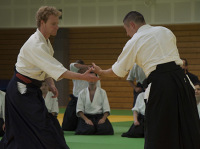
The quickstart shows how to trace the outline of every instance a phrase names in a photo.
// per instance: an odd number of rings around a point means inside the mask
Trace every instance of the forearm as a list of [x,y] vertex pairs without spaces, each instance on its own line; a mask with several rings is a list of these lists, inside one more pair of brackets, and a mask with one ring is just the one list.
[[138,113],[139,112],[135,111],[133,113],[134,120],[135,122],[138,121]]
[[100,76],[113,77],[119,77],[113,72],[112,68],[105,70],[101,70],[99,74]]
[[79,113],[78,111],[78,115],[85,121],[88,120],[88,119],[81,110]]
[[135,86],[134,81],[130,80],[128,80],[129,83],[132,88],[135,89],[136,88],[136,84]]
[[83,80],[83,75],[79,73],[77,73],[70,71],[66,71],[58,78],[60,79],[64,78],[65,79],[70,79],[79,80]]
[[46,78],[45,81],[49,87],[54,86],[55,86],[54,80],[50,77],[48,78]]
[[105,112],[103,117],[102,117],[105,121],[108,116],[109,116],[109,112]]

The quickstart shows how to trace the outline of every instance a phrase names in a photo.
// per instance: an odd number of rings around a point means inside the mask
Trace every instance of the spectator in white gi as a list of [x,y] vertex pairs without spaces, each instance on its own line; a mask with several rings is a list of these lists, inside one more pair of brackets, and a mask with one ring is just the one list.
[[0,136],[1,138],[4,134],[5,124],[5,92],[4,92],[0,90]]
[[89,82],[89,87],[82,90],[79,95],[78,98],[77,106],[76,110],[77,116],[81,118],[80,119],[75,134],[80,135],[113,135],[114,133],[113,128],[110,122],[107,118],[110,114],[110,108],[107,96],[106,91],[101,88],[96,86],[96,82]]
[[200,82],[194,84],[195,86],[195,95],[197,103],[197,107],[199,115],[199,119],[200,117]]
[[49,92],[49,88],[47,84],[45,83],[47,82],[43,82],[41,87],[40,88],[42,92],[42,95],[45,101],[45,104],[49,113],[50,113],[54,116],[57,117],[57,116],[59,112],[58,100],[57,97],[53,98],[54,95],[53,94],[50,90]]
[[[137,98],[137,97],[140,93],[144,91],[144,89],[142,85],[143,82],[146,77],[144,72],[141,67],[140,67],[136,64],[134,64],[133,68],[130,70],[128,75],[127,79],[130,85],[133,89],[134,100],[133,101],[133,106],[134,108]],[[135,80],[137,84],[135,86]]]
[[[70,94],[70,97],[71,99],[68,104],[64,114],[62,125],[62,129],[66,131],[74,131],[77,127],[78,121],[78,117],[76,115],[76,108],[78,97],[78,95],[82,89],[87,88],[89,85],[87,81],[81,80],[72,80],[73,84],[73,94]],[[86,72],[90,67],[89,65],[85,65],[84,61],[80,60],[78,60],[74,63],[71,63],[70,66],[70,71],[77,73],[81,73],[81,74]],[[98,81],[97,84],[98,87],[101,87],[100,81]]]
[[[144,123],[145,107],[145,92],[141,92],[137,97],[136,103],[134,107],[132,108],[133,114],[134,122],[130,128],[127,132],[122,134],[121,136],[123,137],[134,138],[140,138],[144,137]],[[146,78],[143,82],[142,86],[143,86],[145,90],[147,87],[147,82]]]

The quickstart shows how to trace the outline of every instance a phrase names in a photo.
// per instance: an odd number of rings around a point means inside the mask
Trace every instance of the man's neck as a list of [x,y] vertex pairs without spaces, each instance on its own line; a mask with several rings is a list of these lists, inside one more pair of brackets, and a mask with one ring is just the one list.
[[92,86],[90,83],[89,88],[90,91],[95,91],[96,89],[96,84],[92,84]]
[[39,29],[39,30],[47,41],[48,41],[48,40],[50,36],[50,35],[47,34],[45,30],[41,27],[37,29]]

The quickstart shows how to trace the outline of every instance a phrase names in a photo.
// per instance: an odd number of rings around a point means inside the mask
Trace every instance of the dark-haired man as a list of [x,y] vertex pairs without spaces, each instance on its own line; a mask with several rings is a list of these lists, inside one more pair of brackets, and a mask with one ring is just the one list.
[[190,82],[180,66],[184,63],[181,61],[176,44],[176,38],[170,30],[164,27],[158,26],[154,27],[145,23],[143,15],[135,11],[130,11],[125,17],[123,21],[126,32],[131,38],[124,47],[122,52],[115,63],[110,69],[104,70],[94,64],[93,65],[95,72],[101,76],[115,76],[124,77],[133,66],[135,62],[142,68],[148,78],[148,87],[145,92],[145,98],[147,100],[145,115],[145,149],[200,149],[200,128],[198,114],[195,97],[194,90],[191,85]]
[[187,59],[183,58],[182,59],[183,63],[182,67],[184,71],[188,76],[192,82],[193,84],[198,83],[200,82],[197,76],[188,71],[188,63]]

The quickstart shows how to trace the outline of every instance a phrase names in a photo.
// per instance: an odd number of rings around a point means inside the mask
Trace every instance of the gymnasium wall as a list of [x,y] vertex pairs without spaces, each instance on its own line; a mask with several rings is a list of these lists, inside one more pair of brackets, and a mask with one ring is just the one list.
[[[110,68],[117,59],[122,50],[123,47],[129,38],[126,35],[125,31],[123,27],[87,27],[85,28],[69,28],[69,58],[70,62],[74,62],[78,59],[82,59],[88,64],[94,62],[98,65],[104,69]],[[177,38],[177,44],[180,54],[180,58],[187,58],[189,65],[189,71],[199,76],[200,78],[200,24],[184,24],[182,25],[164,25],[173,31]],[[102,77],[101,80],[102,86],[107,92],[107,93],[111,108],[130,109],[132,108],[133,96],[133,91],[129,84],[126,80],[126,78],[114,78],[110,77],[108,78]],[[70,82],[70,89],[70,93],[72,90],[72,82]]]
[[[104,69],[110,68],[116,60],[127,40],[129,39],[126,35],[124,28],[121,26],[117,27],[92,27],[70,28],[61,28],[56,37],[50,39],[55,49],[55,57],[68,68],[70,63],[80,59],[84,60],[86,64],[90,64],[94,62],[98,65]],[[36,29],[0,29],[0,80],[8,80],[12,77],[14,68],[19,50],[22,45],[35,30]],[[181,58],[187,58],[189,63],[189,71],[195,74],[200,78],[200,24],[177,24],[175,25],[164,25],[173,31],[177,38],[177,44],[180,54]],[[101,80],[102,87],[107,91],[107,93],[111,108],[116,109],[128,109],[132,108],[133,96],[132,90],[125,78],[106,78],[102,77]],[[59,106],[66,106],[69,99],[67,94],[72,93],[72,81],[61,80],[57,84],[58,88],[60,92],[59,101]]]
[[62,9],[62,18],[60,21],[60,27],[77,27],[100,26],[122,26],[123,24],[122,20],[126,14],[130,11],[135,10],[141,12],[144,16],[147,23],[152,24],[171,24],[194,23],[200,23],[200,0],[0,0],[0,17],[1,19],[0,28],[36,28],[35,18],[35,14],[39,7],[47,5],[50,6],[54,6],[58,9]]

